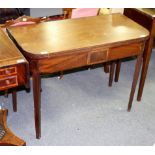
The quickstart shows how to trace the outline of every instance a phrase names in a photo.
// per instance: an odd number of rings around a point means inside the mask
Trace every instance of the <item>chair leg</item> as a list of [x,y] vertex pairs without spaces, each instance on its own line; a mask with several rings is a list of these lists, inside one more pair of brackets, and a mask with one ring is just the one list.
[[115,77],[115,82],[118,82],[120,72],[121,64],[121,60],[119,60],[116,62],[116,66]]
[[109,64],[108,63],[104,63],[103,65],[104,67],[104,71],[105,73],[109,73]]
[[113,86],[112,85],[114,73],[115,67],[115,62],[113,61],[110,66],[110,70],[109,81],[109,87]]
[[15,112],[17,112],[17,95],[16,90],[13,90],[12,95],[12,96],[13,110]]

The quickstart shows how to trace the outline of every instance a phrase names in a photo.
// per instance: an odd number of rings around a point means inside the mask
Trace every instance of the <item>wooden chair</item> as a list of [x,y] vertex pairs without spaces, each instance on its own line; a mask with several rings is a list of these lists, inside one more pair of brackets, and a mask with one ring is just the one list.
[[22,26],[29,25],[41,22],[45,20],[44,18],[33,18],[29,16],[24,16],[26,15],[22,16],[14,20],[10,20],[5,22],[7,23],[3,24],[3,27],[8,28],[6,27],[15,26]]

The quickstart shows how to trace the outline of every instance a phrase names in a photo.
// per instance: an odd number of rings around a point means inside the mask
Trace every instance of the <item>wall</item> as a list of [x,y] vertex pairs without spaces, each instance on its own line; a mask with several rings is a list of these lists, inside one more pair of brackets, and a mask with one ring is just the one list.
[[34,17],[38,17],[51,16],[56,15],[63,14],[63,12],[62,8],[30,8],[30,16]]

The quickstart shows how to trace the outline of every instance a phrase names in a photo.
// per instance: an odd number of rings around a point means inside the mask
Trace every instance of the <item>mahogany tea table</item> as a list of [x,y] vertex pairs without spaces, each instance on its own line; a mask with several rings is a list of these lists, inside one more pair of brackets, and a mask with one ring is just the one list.
[[10,28],[6,29],[9,35],[16,45],[27,59],[29,61],[30,71],[32,74],[33,84],[34,106],[35,120],[36,138],[40,139],[41,135],[41,90],[41,79],[40,75],[42,74],[58,72],[75,68],[96,64],[107,62],[111,61],[114,62],[119,59],[122,59],[128,57],[137,56],[134,75],[128,104],[128,111],[130,111],[138,78],[141,66],[143,52],[146,40],[148,39],[149,33],[146,29],[141,26],[127,17],[121,14],[113,14],[109,15],[90,17],[85,17],[77,19],[71,19],[56,21],[42,23],[19,27]]

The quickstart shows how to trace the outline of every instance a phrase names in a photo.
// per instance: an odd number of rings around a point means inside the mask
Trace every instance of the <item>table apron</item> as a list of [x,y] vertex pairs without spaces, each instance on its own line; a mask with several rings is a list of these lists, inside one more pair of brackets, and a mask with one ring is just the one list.
[[51,57],[38,60],[38,68],[40,73],[52,73],[67,70],[80,67],[96,64],[102,63],[114,60],[130,57],[135,56],[141,54],[143,51],[144,42],[140,42],[138,43],[126,44],[126,45],[108,48],[101,47],[89,48],[89,50],[87,50],[79,52],[74,52],[68,53],[58,56],[51,56]]

